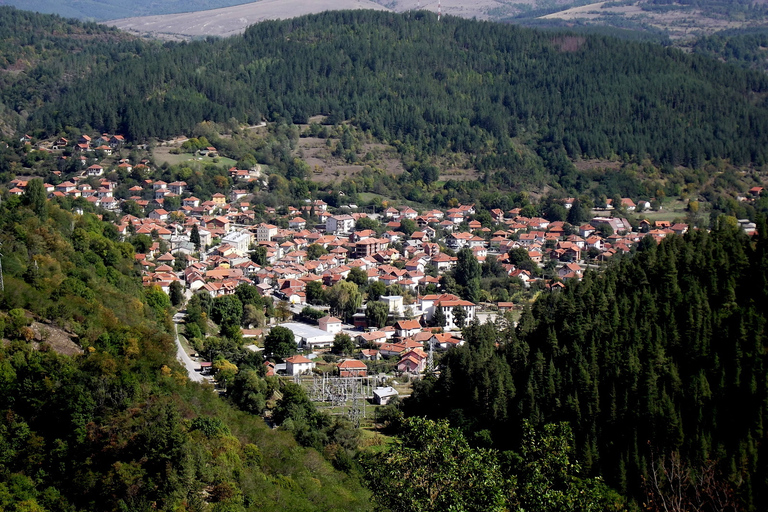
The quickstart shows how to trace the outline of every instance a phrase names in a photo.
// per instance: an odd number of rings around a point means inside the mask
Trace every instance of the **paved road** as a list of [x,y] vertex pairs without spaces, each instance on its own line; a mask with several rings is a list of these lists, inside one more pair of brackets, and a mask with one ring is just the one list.
[[184,316],[182,313],[177,313],[174,317],[175,340],[177,348],[177,359],[187,368],[188,376],[191,381],[200,383],[207,382],[207,379],[198,371],[200,367],[198,363],[194,362],[186,352],[181,343],[178,334],[178,323],[182,321]]

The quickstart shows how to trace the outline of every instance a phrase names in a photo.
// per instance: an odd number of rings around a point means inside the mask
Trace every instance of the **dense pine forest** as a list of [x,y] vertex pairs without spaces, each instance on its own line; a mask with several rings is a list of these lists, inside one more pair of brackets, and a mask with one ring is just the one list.
[[431,154],[453,151],[476,154],[479,167],[503,170],[511,182],[524,176],[519,144],[528,144],[545,157],[552,173],[568,172],[564,157],[583,158],[626,154],[652,158],[659,162],[696,165],[714,157],[730,158],[734,163],[764,163],[768,127],[764,100],[768,79],[752,71],[728,69],[714,60],[650,44],[630,43],[597,36],[572,36],[447,17],[439,22],[427,12],[409,16],[365,11],[327,13],[285,21],[262,23],[249,28],[243,37],[143,47],[117,63],[51,93],[51,101],[33,112],[29,126],[51,135],[68,126],[89,126],[107,132],[121,131],[135,140],[186,133],[201,120],[254,122],[282,119],[305,123],[311,115],[322,114],[333,120],[349,120],[383,140],[399,141]]
[[724,219],[710,233],[696,230],[683,237],[670,237],[657,246],[647,237],[634,256],[618,262],[603,274],[587,274],[583,281],[540,297],[516,325],[474,325],[464,331],[469,344],[446,355],[439,379],[423,381],[407,404],[407,411],[448,419],[481,444],[516,450],[527,420],[537,424],[566,420],[574,427],[579,462],[589,471],[604,476],[609,484],[638,497],[657,459],[679,457],[695,471],[715,462],[720,480],[745,503],[747,510],[765,510],[768,473],[765,448],[768,395],[766,367],[766,305],[768,301],[768,240],[762,223],[758,240],[751,240]]

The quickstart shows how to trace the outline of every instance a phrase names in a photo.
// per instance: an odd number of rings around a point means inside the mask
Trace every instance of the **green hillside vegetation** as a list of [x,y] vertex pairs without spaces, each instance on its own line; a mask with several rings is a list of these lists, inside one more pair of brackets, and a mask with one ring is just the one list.
[[[2,393],[0,399],[0,507],[4,510],[40,510],[63,511],[90,510],[368,510],[368,495],[356,478],[337,471],[317,451],[300,447],[286,429],[272,430],[259,418],[236,410],[206,388],[190,384],[176,360],[170,320],[170,299],[158,288],[143,288],[133,262],[133,246],[118,241],[114,227],[89,214],[79,217],[45,201],[41,181],[32,181],[24,198],[12,197],[0,204],[0,237],[5,291],[0,297],[0,386]],[[60,333],[77,341],[83,355],[61,356],[53,347],[61,347]],[[258,357],[251,369],[262,366]]]
[[[123,133],[136,142],[181,134],[205,138],[244,169],[259,163],[271,166],[270,191],[261,198],[274,203],[277,196],[303,199],[317,191],[306,179],[315,177],[299,151],[297,122],[305,124],[300,135],[325,139],[329,160],[362,168],[351,175],[326,173],[352,201],[359,192],[398,197],[419,204],[449,205],[452,201],[480,202],[487,208],[525,207],[526,201],[507,197],[504,192],[554,187],[558,195],[581,196],[589,205],[614,196],[654,198],[701,195],[720,212],[745,217],[735,198],[761,181],[741,171],[764,163],[766,76],[650,44],[628,43],[600,36],[566,35],[450,18],[439,24],[426,12],[409,17],[371,12],[332,13],[252,26],[244,37],[164,45],[124,37],[118,33],[52,17],[1,8],[0,13],[8,42],[1,53],[7,62],[25,62],[20,71],[1,73],[9,86],[0,90],[7,130],[17,126],[32,135],[76,137],[82,132]],[[17,150],[17,156],[2,164],[4,170],[23,175],[15,160],[50,181],[45,155]],[[390,165],[365,146],[382,143],[400,157],[405,172],[393,177]],[[623,162],[619,173],[599,165],[577,169],[573,162],[594,158]],[[244,122],[254,123],[270,119],[267,137],[238,127]],[[184,179],[197,169],[192,161],[165,172]],[[479,182],[440,174],[448,167],[480,177]],[[305,122],[314,114],[324,114],[322,124]]]
[[137,52],[142,47],[133,36],[93,23],[83,23],[54,16],[46,16],[2,6],[0,10],[0,100],[0,126],[7,135],[20,127],[30,113],[50,101],[72,82],[104,69]]
[[764,72],[768,70],[768,29],[757,29],[753,30],[742,30],[726,31],[709,37],[698,39],[692,48],[695,52],[713,57],[735,65]]
[[507,183],[529,179],[533,169],[519,153],[514,139],[529,145],[544,159],[549,171],[558,175],[572,173],[566,159],[629,154],[669,163],[697,165],[714,157],[730,158],[736,164],[764,162],[768,125],[763,98],[768,86],[767,77],[744,70],[726,72],[716,61],[649,44],[629,43],[603,37],[572,37],[447,17],[438,24],[428,12],[407,16],[359,11],[329,13],[251,26],[243,37],[165,46],[135,59],[120,61],[107,74],[97,73],[64,92],[61,98],[37,111],[30,126],[54,134],[67,125],[88,126],[110,132],[117,130],[134,139],[165,137],[189,131],[200,120],[258,122],[264,117],[304,122],[312,115],[323,114],[335,121],[349,119],[382,141],[395,142],[428,154],[471,153],[480,170],[504,169],[499,175]]
[[472,325],[464,330],[467,345],[444,355],[440,379],[427,379],[416,386],[404,409],[412,414],[447,418],[478,444],[519,451],[526,420],[536,425],[567,420],[575,432],[576,456],[588,474],[602,475],[608,484],[639,499],[648,489],[641,482],[653,480],[652,465],[678,460],[704,481],[708,470],[714,476],[704,494],[715,490],[733,498],[739,510],[764,510],[768,499],[768,461],[765,456],[765,424],[768,400],[766,348],[766,305],[768,298],[768,239],[764,222],[759,226],[760,236],[752,241],[735,226],[735,219],[722,217],[712,232],[692,231],[684,237],[670,236],[657,245],[647,237],[633,256],[621,259],[600,275],[587,273],[582,282],[569,284],[563,292],[544,293],[522,316],[517,325]]

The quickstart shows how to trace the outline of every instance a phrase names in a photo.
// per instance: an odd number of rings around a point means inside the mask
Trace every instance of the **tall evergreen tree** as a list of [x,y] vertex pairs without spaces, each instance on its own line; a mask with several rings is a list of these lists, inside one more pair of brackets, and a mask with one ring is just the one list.
[[47,216],[47,196],[42,179],[38,178],[35,178],[28,181],[27,186],[24,191],[24,203],[29,206],[35,213],[39,217],[44,220]]
[[196,251],[199,251],[201,247],[201,239],[198,227],[196,223],[192,228],[190,234],[190,241],[194,246]]

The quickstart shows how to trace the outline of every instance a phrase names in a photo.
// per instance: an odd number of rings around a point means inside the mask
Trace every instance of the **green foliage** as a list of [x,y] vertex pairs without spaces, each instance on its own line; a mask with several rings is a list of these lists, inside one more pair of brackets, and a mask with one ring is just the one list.
[[520,464],[517,470],[519,486],[517,490],[517,498],[522,509],[557,512],[565,510],[592,511],[624,510],[624,501],[619,495],[603,484],[600,479],[579,480],[580,466],[574,459],[573,435],[567,423],[544,425],[542,430],[537,432],[529,422],[524,424],[524,433]]
[[[451,418],[457,426],[471,433],[487,428],[495,446],[505,449],[520,449],[527,421],[537,427],[550,421],[568,421],[573,426],[575,454],[587,474],[601,474],[607,483],[632,496],[641,496],[641,476],[647,474],[648,440],[662,453],[677,451],[682,460],[694,465],[716,459],[723,478],[732,483],[744,507],[762,509],[766,499],[765,460],[754,448],[761,433],[759,418],[765,414],[766,374],[765,302],[768,278],[767,242],[763,234],[751,239],[723,217],[710,232],[693,230],[684,237],[667,237],[658,245],[649,237],[640,242],[635,256],[619,259],[601,275],[587,273],[581,282],[569,284],[562,292],[543,293],[529,311],[524,311],[515,329],[505,325],[469,325],[464,332],[466,345],[448,352],[441,361],[442,372],[438,383],[415,386],[413,396],[405,402],[407,412]],[[746,456],[751,462],[749,468],[735,469]]]
[[201,247],[201,239],[199,233],[199,229],[196,223],[192,228],[190,234],[190,241],[194,246],[196,251],[199,251]]
[[418,418],[404,420],[398,441],[388,450],[364,459],[365,477],[377,505],[393,512],[439,511],[452,510],[481,511],[501,511],[507,508],[511,489],[510,482],[503,477],[497,454],[491,450],[471,448],[460,431],[450,428],[447,421],[435,421]]
[[404,233],[406,237],[410,237],[410,235],[418,229],[417,225],[412,219],[406,218],[402,218],[400,221],[400,226],[399,231]]
[[207,319],[210,313],[210,309],[212,297],[206,292],[193,295],[187,303],[185,321],[187,326],[194,325],[200,333],[205,334],[207,333]]
[[280,326],[276,326],[271,329],[264,342],[265,353],[280,358],[284,358],[296,353],[297,347],[294,334],[291,330]]
[[184,301],[184,288],[182,284],[178,281],[173,281],[169,287],[169,297],[171,304],[175,307],[180,306]]
[[481,268],[471,249],[464,247],[457,254],[457,263],[452,275],[456,281],[456,283],[462,286],[467,286],[471,280],[479,278],[481,274]]
[[307,283],[305,291],[306,293],[307,302],[314,305],[317,305],[325,303],[325,291],[323,288],[322,282],[318,280]]
[[252,325],[260,328],[266,326],[266,317],[262,309],[251,304],[244,304],[243,311],[242,324],[244,327],[248,327]]
[[24,202],[31,208],[33,212],[44,220],[47,215],[47,196],[42,179],[36,178],[29,181],[24,191]]
[[154,311],[157,318],[162,318],[166,315],[171,306],[171,302],[169,297],[158,285],[153,285],[146,289],[145,295],[148,306]]
[[510,249],[508,254],[509,258],[509,262],[517,268],[531,272],[535,275],[539,273],[540,271],[537,265],[530,257],[527,250],[522,247]]
[[462,328],[465,326],[468,314],[466,310],[461,306],[455,306],[452,309],[452,313],[454,322],[457,327]]
[[220,418],[202,417],[197,417],[191,421],[189,429],[192,431],[199,430],[208,438],[212,438],[230,435],[230,431],[227,425]]
[[367,294],[368,301],[378,301],[381,296],[386,294],[386,285],[382,282],[377,280],[372,282],[368,285]]
[[308,246],[306,251],[307,253],[307,258],[310,260],[314,260],[318,259],[322,255],[328,254],[328,251],[321,245],[314,243]]
[[270,387],[264,379],[262,379],[256,370],[247,369],[239,371],[228,390],[228,395],[233,402],[242,410],[255,414],[260,414],[265,409]]
[[736,66],[764,71],[768,68],[763,48],[768,44],[768,33],[763,29],[743,31],[723,31],[708,37],[699,38],[693,46],[693,51],[697,53],[702,54],[728,62]]
[[267,261],[267,249],[263,246],[259,246],[254,249],[250,254],[251,259],[258,265],[262,266],[266,266],[268,262]]
[[356,284],[359,289],[366,286],[368,282],[367,272],[359,267],[353,267],[349,272],[346,278],[346,280]]
[[340,332],[335,335],[332,350],[333,353],[339,355],[351,355],[355,349],[355,345],[350,335],[346,333]]
[[358,308],[362,303],[362,294],[358,291],[358,287],[355,283],[345,280],[338,282],[332,287],[325,291],[325,295],[333,315],[341,317],[345,321],[349,321]]
[[432,326],[437,327],[445,327],[447,323],[447,319],[445,318],[445,314],[443,313],[442,308],[436,308],[435,312],[431,320]]
[[[334,121],[354,118],[357,127],[406,151],[440,154],[449,148],[471,156],[480,172],[499,170],[493,178],[499,185],[539,181],[548,172],[565,182],[575,182],[577,173],[566,157],[607,157],[625,153],[664,162],[692,164],[717,155],[737,163],[765,162],[768,133],[763,104],[750,102],[752,96],[766,91],[768,80],[756,73],[727,67],[713,60],[649,44],[632,43],[600,36],[586,36],[576,51],[562,51],[557,35],[506,25],[492,25],[449,17],[437,26],[429,13],[412,16],[365,11],[350,13],[332,12],[290,20],[261,23],[250,27],[242,37],[172,45],[153,52],[137,44],[132,53],[138,56],[117,61],[108,71],[89,75],[32,114],[33,125],[54,133],[68,125],[89,126],[102,130],[120,120],[119,128],[133,140],[189,133],[200,120],[252,122],[266,117],[301,122],[320,112]],[[429,165],[408,165],[411,182],[429,185],[435,178]],[[512,139],[521,134],[533,134],[533,154],[519,154]],[[286,177],[302,176],[306,171],[286,160]],[[341,156],[347,155],[352,142],[343,138],[336,145]],[[404,194],[418,200],[419,188],[411,186]],[[154,94],[153,86],[165,93]],[[603,108],[592,108],[597,100]]]
[[240,332],[240,326],[242,322],[243,309],[243,305],[236,295],[226,295],[215,297],[211,309],[211,319],[220,326],[221,331],[224,336],[235,338]]
[[301,310],[300,316],[307,321],[313,323],[317,324],[320,319],[327,315],[324,311],[310,307],[311,306],[306,306]]
[[[336,471],[317,451],[299,447],[289,433],[271,430],[258,418],[237,411],[207,388],[190,383],[183,368],[177,364],[168,313],[169,299],[160,289],[144,288],[133,268],[133,254],[107,237],[108,229],[94,215],[73,216],[51,203],[45,220],[21,203],[0,202],[0,238],[3,242],[5,292],[0,297],[0,329],[10,342],[0,346],[0,507],[4,510],[52,510],[73,512],[91,510],[195,510],[257,507],[261,510],[369,510],[369,497],[355,477]],[[215,356],[221,355],[220,373],[230,369],[226,364],[239,365],[240,371],[226,382],[234,393],[239,376],[262,368],[260,356],[249,358],[230,340],[209,339]],[[77,347],[60,341],[36,348],[24,339],[33,319],[48,323],[39,333],[47,337],[46,329],[76,334],[84,353],[66,357],[55,350],[77,351]],[[210,297],[192,297],[188,320],[202,321],[211,309]],[[328,421],[327,439],[338,444],[355,437],[339,422]],[[36,286],[21,279],[30,256],[39,263]],[[201,500],[205,490],[210,506]]]
[[385,303],[377,301],[369,301],[366,306],[365,316],[369,326],[373,327],[382,328],[385,326],[389,313],[388,307]]
[[361,217],[356,221],[355,226],[355,230],[358,231],[367,230],[371,230],[375,231],[379,229],[380,225],[375,219],[368,217]]

